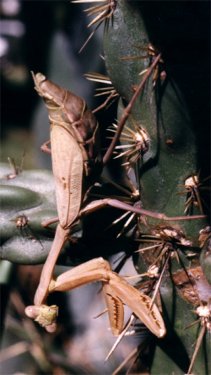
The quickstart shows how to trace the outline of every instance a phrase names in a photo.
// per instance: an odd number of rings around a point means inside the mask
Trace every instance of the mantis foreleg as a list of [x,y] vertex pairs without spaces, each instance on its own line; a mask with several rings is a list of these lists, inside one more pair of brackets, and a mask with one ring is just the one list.
[[124,320],[124,304],[128,306],[133,312],[147,327],[152,333],[159,337],[165,336],[165,328],[163,320],[157,307],[155,304],[152,305],[150,297],[140,292],[112,270],[108,262],[101,258],[96,258],[85,263],[60,275],[56,280],[52,280],[49,287],[49,292],[60,291],[67,291],[92,282],[101,281],[103,284],[103,293],[104,293],[108,309],[110,323],[113,334],[118,336],[123,328]]
[[73,268],[58,276],[56,280],[52,280],[49,287],[49,292],[60,291],[65,291],[70,290],[83,285],[96,281],[102,281],[106,282],[109,280],[108,275],[111,269],[109,263],[102,258],[96,258],[91,260]]

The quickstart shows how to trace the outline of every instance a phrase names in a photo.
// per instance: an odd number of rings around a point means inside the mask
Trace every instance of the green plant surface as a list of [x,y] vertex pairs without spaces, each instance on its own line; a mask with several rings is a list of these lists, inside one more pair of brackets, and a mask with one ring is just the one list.
[[[8,165],[2,163],[0,167],[0,178],[1,186],[0,190],[1,210],[1,259],[5,259],[15,263],[24,264],[35,264],[44,262],[49,251],[54,234],[54,226],[50,228],[44,228],[41,223],[46,220],[56,216],[53,178],[51,172],[42,170],[27,171],[23,171],[13,178],[7,178],[11,175],[11,171]],[[19,221],[24,220],[22,225]]]
[[[163,212],[169,216],[183,216],[186,194],[180,194],[184,189],[185,180],[189,177],[198,173],[198,162],[197,158],[198,148],[196,141],[196,136],[190,116],[189,109],[182,93],[174,79],[171,72],[172,66],[167,66],[167,78],[163,83],[158,82],[153,90],[152,79],[148,81],[141,96],[132,110],[131,116],[134,122],[143,127],[148,133],[150,140],[150,148],[143,157],[139,171],[141,190],[141,198],[144,207],[159,212]],[[137,87],[141,79],[139,73],[149,66],[150,58],[141,58],[147,53],[141,50],[151,43],[142,14],[142,6],[138,6],[137,1],[133,4],[126,1],[118,1],[113,16],[105,30],[104,38],[105,60],[109,76],[113,84],[127,104],[133,95],[133,88]],[[196,244],[199,230],[206,225],[206,220],[176,222],[172,224],[184,230],[187,236],[191,236],[192,241]],[[200,213],[196,208],[193,213]],[[127,126],[132,126],[130,121]]]
[[[149,148],[131,169],[129,174],[139,189],[142,207],[157,212],[161,212],[170,217],[186,215],[187,200],[189,196],[185,184],[188,177],[197,176],[206,169],[200,156],[205,143],[201,143],[203,137],[199,136],[199,129],[201,112],[194,108],[194,94],[196,97],[196,89],[187,73],[190,68],[193,77],[198,75],[198,66],[192,58],[192,50],[184,51],[185,42],[176,25],[177,17],[180,23],[190,16],[187,9],[180,4],[166,4],[166,8],[160,1],[156,4],[133,1],[118,0],[114,11],[105,28],[104,39],[105,60],[108,74],[115,88],[122,98],[118,112],[118,119],[120,119],[144,75],[158,52],[162,52],[162,60],[159,64],[158,79],[154,82],[154,75],[149,79],[131,111],[127,124],[130,129],[134,130],[134,123],[146,131],[149,138]],[[140,242],[139,250],[152,246],[152,250],[142,252],[139,257],[134,256],[134,261],[137,271],[141,274],[147,272],[151,265],[156,264],[162,269],[168,260],[161,283],[160,290],[164,320],[167,326],[167,337],[157,343],[155,351],[151,353],[151,374],[180,374],[187,372],[202,323],[186,328],[197,319],[195,310],[197,305],[201,303],[209,304],[210,288],[209,284],[202,283],[199,291],[192,289],[188,291],[196,296],[197,303],[186,301],[178,293],[177,287],[171,277],[176,271],[191,272],[192,267],[202,267],[203,278],[210,273],[208,242],[201,252],[200,233],[208,226],[208,218],[192,220],[159,221],[148,217],[139,224],[137,238]],[[207,354],[210,349],[209,326],[208,322],[205,338],[198,353],[191,374],[210,374],[210,364]],[[195,201],[188,206],[191,215],[208,213],[204,205],[203,212]],[[146,55],[149,44],[159,49],[155,52],[155,56]],[[163,236],[166,229],[172,231],[170,236]],[[174,232],[183,235],[175,241]],[[187,14],[180,17],[179,13],[182,8]],[[164,247],[163,256],[158,261],[158,256]],[[123,137],[119,139],[123,145],[127,143]],[[159,238],[163,245],[155,247]],[[189,32],[189,43],[193,43]],[[193,284],[197,278],[195,274]],[[177,47],[177,56],[174,52]],[[148,235],[148,243],[145,242]]]

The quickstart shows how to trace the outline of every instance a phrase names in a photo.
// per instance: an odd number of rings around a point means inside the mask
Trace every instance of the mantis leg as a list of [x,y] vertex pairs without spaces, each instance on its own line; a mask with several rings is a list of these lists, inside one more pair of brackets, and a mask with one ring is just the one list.
[[[54,266],[54,257],[50,256],[51,273],[46,275],[49,271],[49,262],[48,267],[44,266],[39,287],[38,287],[35,298],[35,305],[29,306],[26,307],[25,312],[28,317],[35,320],[49,332],[54,332],[56,329],[56,319],[58,315],[58,308],[54,305],[50,306],[40,303],[44,300],[43,295],[47,298],[48,293],[56,291],[66,291],[86,284],[92,282],[101,281],[108,282],[108,276],[111,269],[109,263],[102,258],[98,258],[91,260],[72,269],[62,274],[55,280],[52,279],[52,274]],[[49,282],[49,276],[51,279]]]
[[97,258],[91,260],[68,271],[58,276],[56,280],[52,280],[49,287],[49,292],[60,291],[68,291],[74,288],[84,285],[88,283],[99,281],[103,282],[103,292],[107,306],[108,310],[109,319],[112,331],[115,336],[120,334],[123,328],[124,322],[124,308],[123,304],[119,298],[115,296],[112,289],[109,284],[109,281],[112,277],[114,273],[112,271],[109,263],[102,258]]
[[112,297],[118,299],[123,303],[129,307],[132,311],[146,326],[153,334],[160,338],[164,336],[166,332],[165,326],[161,315],[157,306],[151,303],[152,299],[149,296],[142,293],[127,282],[121,277],[117,273],[112,272],[112,277],[110,278],[109,285],[112,292]]
[[50,225],[55,223],[59,221],[59,218],[57,217],[55,217],[50,219],[44,220],[43,220],[41,224],[44,228],[49,226]]
[[108,309],[109,318],[112,331],[114,335],[120,334],[123,328],[124,320],[124,308],[123,304],[127,305],[135,314],[147,327],[152,333],[159,337],[164,337],[166,330],[160,312],[156,305],[151,303],[152,299],[139,291],[131,285],[120,276],[111,270],[109,263],[102,258],[97,258],[83,264],[75,268],[60,275],[57,279],[52,281],[49,288],[49,292],[58,291],[66,291],[86,284],[91,282],[102,281],[103,283],[103,290]]
[[[126,281],[120,276],[111,270],[109,263],[102,258],[96,258],[74,268],[62,274],[55,280],[51,280],[50,284],[47,282],[44,286],[49,286],[44,291],[45,298],[49,292],[50,293],[56,291],[66,291],[92,282],[101,281],[103,284],[103,290],[108,309],[109,318],[112,331],[114,335],[120,334],[123,328],[124,320],[124,304],[128,306],[133,312],[147,327],[152,333],[159,337],[163,337],[166,331],[161,315],[156,305],[151,303],[152,301],[150,297],[140,292]],[[27,307],[26,312],[28,316],[35,317],[37,321],[51,329],[52,322],[55,323],[55,306],[49,307],[45,305],[39,306],[31,306]],[[39,293],[35,302],[40,302],[40,296],[43,292],[43,286],[40,290],[38,289]]]
[[50,252],[49,253],[46,261],[43,267],[41,275],[39,284],[35,294],[34,301],[35,305],[39,305],[43,304],[46,299],[49,292],[49,285],[52,278],[53,273],[56,262],[60,252],[61,252],[63,246],[67,239],[69,233],[69,229],[64,229],[58,224],[55,235]]
[[109,263],[101,257],[100,258],[96,258],[77,266],[70,270],[58,276],[56,280],[52,280],[49,287],[49,292],[60,291],[67,291],[89,283],[99,281],[108,282],[109,278],[109,272],[111,272],[111,268]]
[[42,149],[40,150],[46,153],[51,154],[51,149],[47,146],[50,144],[50,140],[49,140],[45,142],[41,145],[40,149]]
[[88,214],[104,207],[109,206],[127,211],[133,212],[139,215],[142,215],[154,218],[159,220],[170,221],[191,220],[201,219],[206,217],[207,216],[203,215],[181,216],[169,217],[165,215],[165,214],[148,210],[119,201],[117,199],[105,198],[106,199],[102,199],[94,201],[90,203],[84,208],[80,211],[80,216],[82,216]]

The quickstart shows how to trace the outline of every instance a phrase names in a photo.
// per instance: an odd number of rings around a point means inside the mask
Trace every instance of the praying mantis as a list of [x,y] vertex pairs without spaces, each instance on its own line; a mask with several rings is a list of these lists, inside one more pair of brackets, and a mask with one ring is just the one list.
[[[26,307],[26,314],[36,320],[50,332],[55,329],[55,322],[58,311],[56,306],[46,306],[45,304],[48,294],[54,291],[63,291],[72,289],[91,282],[101,281],[108,309],[108,313],[113,334],[118,335],[123,328],[124,316],[124,304],[129,306],[132,311],[137,315],[152,333],[159,337],[163,337],[165,333],[165,328],[162,317],[156,305],[151,303],[151,298],[137,290],[116,273],[112,271],[109,263],[102,258],[94,259],[60,275],[57,279],[53,281],[53,271],[60,252],[68,238],[71,226],[81,217],[97,209],[108,205],[128,211],[162,220],[185,220],[201,218],[202,214],[189,217],[168,217],[164,214],[154,212],[137,207],[112,199],[104,199],[84,205],[86,194],[102,167],[109,160],[122,129],[129,115],[133,104],[159,59],[159,54],[141,82],[126,109],[119,123],[118,128],[109,148],[101,161],[99,150],[98,135],[98,124],[92,112],[87,108],[84,100],[67,90],[62,88],[49,80],[41,73],[32,74],[37,92],[44,100],[48,110],[51,127],[50,138],[53,174],[55,178],[56,201],[59,221],[50,252],[43,267],[39,284],[34,299],[34,306]],[[46,144],[43,149],[49,151]]]
[[58,256],[69,235],[69,228],[78,216],[84,194],[87,189],[92,170],[91,164],[97,162],[94,156],[98,154],[95,149],[98,126],[97,122],[91,111],[86,108],[86,104],[84,100],[68,91],[47,80],[45,76],[40,73],[36,74],[32,73],[36,89],[40,96],[44,98],[47,107],[49,112],[49,118],[51,125],[51,133],[50,137],[53,173],[55,177],[57,207],[59,220],[51,250],[42,272],[40,283],[36,292],[34,301],[36,305],[40,305],[47,297],[49,284],[52,277],[54,267]]

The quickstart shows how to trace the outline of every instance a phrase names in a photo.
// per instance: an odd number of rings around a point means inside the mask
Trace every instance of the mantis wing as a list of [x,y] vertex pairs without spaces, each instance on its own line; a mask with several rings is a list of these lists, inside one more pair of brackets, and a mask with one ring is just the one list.
[[80,209],[82,196],[83,162],[82,154],[79,146],[77,142],[65,127],[54,124],[51,129],[51,139],[52,163],[53,173],[55,177],[56,191],[56,196],[59,220],[61,227],[65,228],[69,227],[78,215]]

